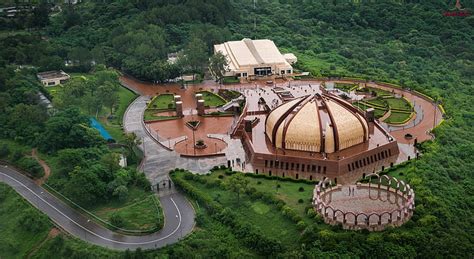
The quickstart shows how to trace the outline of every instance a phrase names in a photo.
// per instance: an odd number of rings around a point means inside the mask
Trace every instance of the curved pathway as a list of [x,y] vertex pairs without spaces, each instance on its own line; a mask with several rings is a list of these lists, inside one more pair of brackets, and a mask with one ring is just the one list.
[[133,250],[137,248],[150,249],[162,247],[176,242],[190,232],[194,225],[194,212],[192,207],[189,203],[182,195],[176,194],[171,194],[160,198],[165,216],[165,224],[162,230],[153,234],[142,236],[129,236],[114,232],[96,223],[70,207],[59,199],[16,170],[7,166],[0,166],[0,181],[4,182],[14,188],[19,194],[44,213],[50,217],[52,221],[67,232],[87,242],[112,249],[124,250],[128,249]]

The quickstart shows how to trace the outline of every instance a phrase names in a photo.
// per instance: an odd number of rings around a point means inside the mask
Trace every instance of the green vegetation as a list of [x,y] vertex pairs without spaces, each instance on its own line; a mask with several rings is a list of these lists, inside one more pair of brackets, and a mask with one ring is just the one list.
[[339,83],[335,83],[335,88],[345,92],[350,92],[354,90],[358,87],[358,84]]
[[410,112],[405,112],[391,111],[391,112],[390,116],[386,119],[385,118],[384,122],[392,124],[402,124],[408,121],[414,114]]
[[160,94],[152,99],[152,100],[148,106],[148,109],[169,110],[171,110],[175,109],[174,96],[173,94]]
[[223,97],[226,101],[230,101],[237,98],[242,95],[238,92],[233,90],[223,89],[219,89],[218,94],[219,96]]
[[226,103],[225,99],[218,95],[208,91],[201,91],[196,93],[202,94],[202,97],[205,102],[205,106],[214,107],[218,107],[223,105]]
[[[64,68],[68,72],[89,72],[93,63],[115,67],[144,80],[164,81],[196,68],[188,61],[182,66],[169,64],[166,60],[166,53],[192,49],[190,42],[204,41],[208,53],[212,53],[212,45],[227,40],[240,40],[244,38],[270,38],[284,51],[298,55],[297,69],[310,72],[314,76],[342,76],[390,82],[421,92],[442,103],[447,112],[446,122],[435,130],[436,140],[421,145],[423,155],[416,163],[416,171],[409,166],[398,169],[415,190],[417,206],[412,220],[400,228],[390,229],[380,233],[352,232],[326,226],[316,219],[293,241],[305,245],[294,246],[281,257],[420,257],[424,258],[445,257],[463,258],[474,253],[473,236],[473,158],[472,138],[474,114],[471,97],[474,74],[473,54],[474,50],[472,17],[444,17],[441,12],[453,8],[454,1],[297,1],[268,1],[253,8],[253,1],[195,1],[146,1],[90,1],[64,7],[63,12],[47,20],[48,8],[36,8],[37,16],[30,14],[12,19],[1,17],[0,27],[8,32],[0,33],[0,137],[30,146],[41,147],[54,155],[63,149],[103,149],[103,145],[87,126],[87,121],[70,116],[50,116],[35,97],[37,91],[46,92],[34,77],[36,72]],[[224,257],[256,257],[259,253],[251,243],[263,242],[267,257],[280,249],[275,240],[260,234],[251,240],[248,234],[261,233],[251,226],[239,233],[218,215],[234,215],[217,213],[198,208],[198,231],[182,242],[158,251],[136,252],[137,257]],[[116,257],[129,255],[93,247],[69,238],[56,238],[48,243],[37,253],[43,257]],[[102,191],[110,175],[106,170],[91,171],[104,166],[95,164],[86,170],[86,183],[93,182],[92,188],[85,188],[85,194],[100,189],[93,197],[110,196]],[[222,80],[222,61],[214,56],[209,65],[217,80]],[[199,203],[201,207],[217,208],[212,199]],[[100,175],[102,184],[95,186],[95,178],[91,175]],[[202,43],[200,48],[191,51],[202,57]],[[462,1],[465,7],[472,10],[472,2]],[[66,175],[61,186],[67,184],[71,179]],[[28,66],[15,72],[19,64]],[[71,61],[71,65],[64,67],[65,60]],[[70,112],[74,117],[81,112]]]
[[0,240],[0,253],[3,258],[11,258],[26,257],[29,253],[32,250],[46,238],[52,225],[46,216],[36,210],[26,201],[10,187],[0,182],[0,227],[1,231]]
[[384,100],[386,101],[391,109],[394,109],[406,111],[412,111],[413,109],[411,104],[404,98],[385,98]]
[[240,83],[240,79],[236,77],[224,77],[223,80],[223,84],[231,84]]
[[[159,230],[163,225],[163,214],[158,201],[154,194],[151,194],[135,187],[129,189],[128,194],[125,200],[116,199],[106,204],[94,208],[90,211],[100,218],[105,220],[114,225],[123,229],[130,230],[138,230],[148,232],[153,232]],[[121,224],[117,225],[109,219],[113,218],[113,217],[121,219]]]
[[155,121],[166,120],[175,119],[180,118],[176,116],[158,115],[156,114],[160,112],[159,111],[151,109],[147,109],[144,113],[144,121]]

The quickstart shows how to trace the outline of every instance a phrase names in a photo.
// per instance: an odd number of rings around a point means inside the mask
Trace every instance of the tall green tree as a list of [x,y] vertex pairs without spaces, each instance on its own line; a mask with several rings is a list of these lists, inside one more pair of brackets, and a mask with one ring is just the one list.
[[227,59],[221,52],[218,52],[211,56],[210,61],[209,70],[210,68],[211,73],[217,82],[222,83],[225,73],[229,70],[228,65],[229,67]]
[[187,45],[184,50],[184,54],[185,64],[189,67],[191,72],[193,72],[193,80],[195,80],[194,75],[196,73],[201,73],[203,68],[207,62],[208,58],[207,51],[207,47],[205,43],[201,39],[197,37],[193,37]]
[[237,196],[237,203],[240,204],[240,198],[241,194],[245,192],[245,190],[247,190],[249,184],[249,180],[244,177],[241,173],[237,173],[231,176],[226,184],[228,189],[235,193]]

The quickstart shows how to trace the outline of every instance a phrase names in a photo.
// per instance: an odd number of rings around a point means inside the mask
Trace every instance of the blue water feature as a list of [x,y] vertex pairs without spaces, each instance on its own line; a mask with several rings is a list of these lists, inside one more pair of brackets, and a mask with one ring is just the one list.
[[90,118],[90,124],[93,128],[97,129],[102,137],[106,140],[112,140],[113,138],[111,136],[103,126],[94,118]]

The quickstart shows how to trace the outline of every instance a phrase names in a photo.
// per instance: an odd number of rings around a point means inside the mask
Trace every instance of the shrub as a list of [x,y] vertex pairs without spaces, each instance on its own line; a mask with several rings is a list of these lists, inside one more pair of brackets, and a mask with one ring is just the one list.
[[109,220],[111,224],[115,227],[120,228],[124,226],[124,221],[123,217],[119,214],[118,213],[114,213],[110,216]]
[[24,156],[22,152],[19,150],[15,150],[12,156],[12,160],[15,162],[19,160]]
[[196,216],[195,221],[196,219],[196,224],[198,227],[202,227],[205,223],[205,217],[203,212],[199,210],[199,211],[196,212]]
[[299,189],[299,192],[304,192],[304,187],[299,187],[298,191]]
[[304,201],[304,200],[300,198],[298,201],[298,203],[303,203]]
[[308,217],[313,218],[317,215],[316,211],[312,208],[309,208],[307,211],[307,213]]
[[41,166],[38,162],[38,161],[33,158],[29,157],[24,157],[20,159],[17,162],[18,167],[19,167],[24,170],[31,174],[34,178],[38,178],[43,176],[44,174],[43,168]]
[[213,171],[219,170],[219,166],[215,165],[217,166],[215,166],[210,170]]
[[18,224],[20,228],[24,230],[29,232],[38,233],[47,227],[47,220],[46,220],[44,215],[38,213],[32,209],[29,209],[23,213],[18,220]]
[[297,227],[300,231],[303,231],[306,227],[306,223],[304,221],[300,220],[299,222],[298,220]]
[[221,165],[220,168],[221,169],[223,170],[227,168],[225,165]]
[[128,196],[128,190],[126,186],[122,185],[119,185],[113,192],[113,196],[118,197],[119,201],[123,202],[127,200]]
[[219,179],[223,179],[224,177],[224,175],[219,175],[218,177]]
[[8,157],[9,153],[10,155],[10,150],[8,146],[5,144],[3,144],[0,148],[0,158],[4,158]]
[[257,181],[257,185],[261,185],[263,183],[261,181]]

